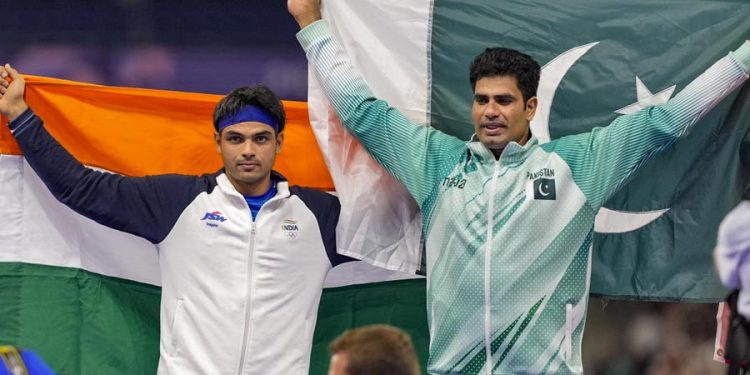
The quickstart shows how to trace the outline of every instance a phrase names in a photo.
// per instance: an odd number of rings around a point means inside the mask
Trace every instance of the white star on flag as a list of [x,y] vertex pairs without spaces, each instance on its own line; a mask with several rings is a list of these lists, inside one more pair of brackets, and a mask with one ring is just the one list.
[[638,76],[636,76],[636,80],[637,102],[617,110],[615,112],[619,114],[631,114],[636,112],[645,107],[662,104],[666,103],[671,97],[677,85],[673,85],[653,95],[649,89],[648,89]]

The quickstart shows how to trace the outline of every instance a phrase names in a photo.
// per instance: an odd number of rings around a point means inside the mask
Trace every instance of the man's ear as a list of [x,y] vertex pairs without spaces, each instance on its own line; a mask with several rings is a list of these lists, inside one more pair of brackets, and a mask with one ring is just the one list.
[[529,99],[526,103],[526,110],[525,108],[527,122],[528,121],[530,121],[534,118],[538,103],[538,100],[536,96],[530,98]]
[[284,139],[284,135],[283,131],[279,133],[278,133],[276,137],[276,154],[279,154],[281,151],[283,144]]
[[219,154],[221,154],[221,145],[220,147],[221,135],[217,132],[214,133],[215,137],[215,143],[216,149]]

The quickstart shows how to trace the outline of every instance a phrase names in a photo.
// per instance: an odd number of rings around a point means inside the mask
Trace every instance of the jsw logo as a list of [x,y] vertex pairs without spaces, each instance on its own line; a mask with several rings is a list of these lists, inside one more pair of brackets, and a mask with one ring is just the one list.
[[221,212],[217,211],[213,211],[215,212],[209,212],[205,213],[205,216],[200,220],[216,221],[223,222],[227,220],[226,218],[222,216]]

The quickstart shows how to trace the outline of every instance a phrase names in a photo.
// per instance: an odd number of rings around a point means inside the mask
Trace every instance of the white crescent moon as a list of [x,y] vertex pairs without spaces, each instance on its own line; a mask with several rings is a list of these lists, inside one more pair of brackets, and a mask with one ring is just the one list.
[[544,66],[541,71],[539,86],[537,92],[538,103],[536,112],[534,117],[530,123],[531,132],[538,140],[540,144],[546,143],[550,141],[549,125],[549,118],[555,94],[563,78],[571,67],[590,49],[600,42],[594,42],[571,49],[558,56]]
[[538,191],[541,195],[546,197],[547,196],[551,193],[547,192],[545,195],[545,192],[543,190],[543,184],[540,183],[538,186]]
[[[542,68],[539,87],[537,91],[538,104],[536,113],[534,118],[530,123],[531,132],[538,140],[540,144],[550,142],[549,123],[549,118],[555,94],[562,80],[572,66],[586,53],[600,42],[593,42],[588,44],[573,48],[556,57]],[[660,210],[645,212],[631,212],[610,210],[602,207],[597,214],[595,221],[595,231],[599,233],[623,233],[639,229],[655,220],[669,210],[669,208]]]
[[669,210],[670,208],[645,212],[636,212],[616,211],[601,207],[597,214],[594,227],[596,232],[605,234],[618,233],[622,233],[636,230],[652,222]]

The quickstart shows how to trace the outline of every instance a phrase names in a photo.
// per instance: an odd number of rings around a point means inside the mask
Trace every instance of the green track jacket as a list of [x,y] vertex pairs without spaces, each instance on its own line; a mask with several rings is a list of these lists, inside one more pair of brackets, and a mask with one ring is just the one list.
[[428,311],[431,337],[428,371],[434,374],[582,373],[581,343],[587,306],[591,265],[591,248],[595,216],[601,206],[645,163],[680,138],[702,115],[747,79],[750,68],[750,41],[717,62],[665,105],[646,108],[634,114],[620,117],[607,126],[586,133],[563,137],[542,145],[534,138],[524,145],[509,143],[497,161],[483,143],[463,141],[427,126],[415,124],[383,100],[375,98],[331,34],[325,21],[316,22],[297,34],[319,81],[346,128],[359,139],[370,154],[406,187],[422,209],[426,258]]

